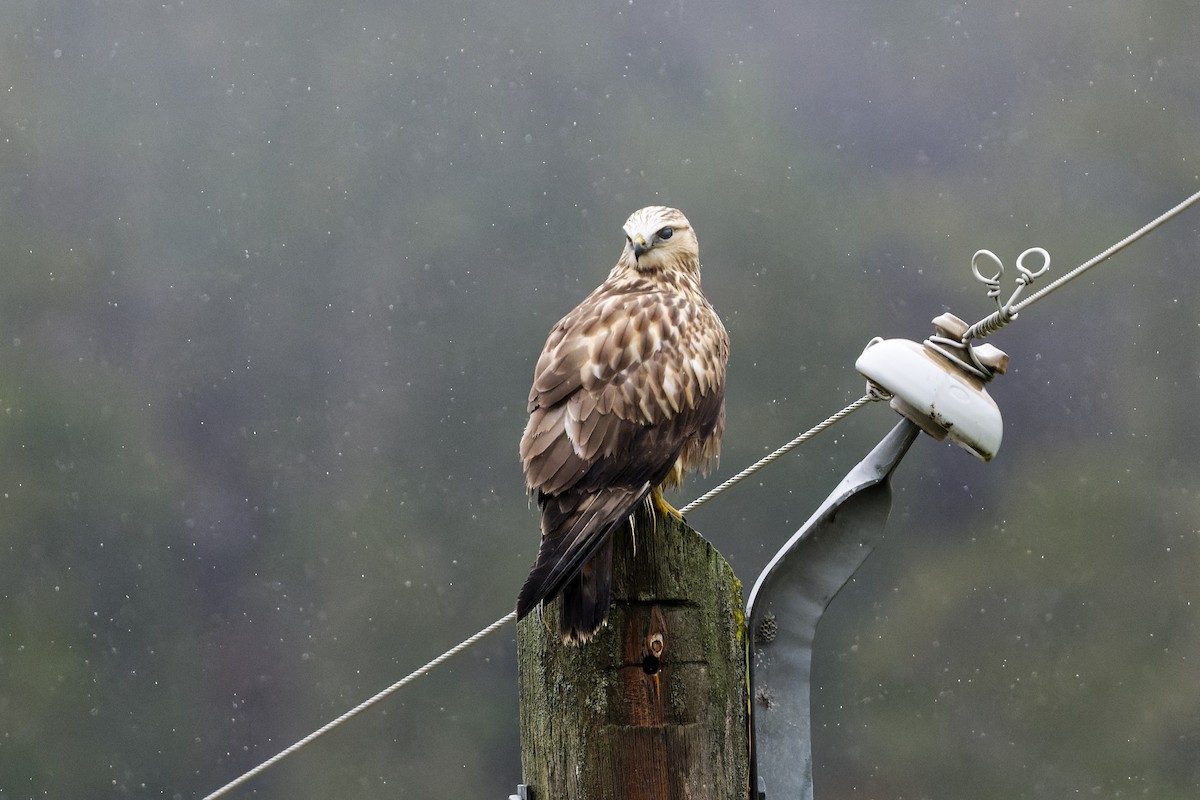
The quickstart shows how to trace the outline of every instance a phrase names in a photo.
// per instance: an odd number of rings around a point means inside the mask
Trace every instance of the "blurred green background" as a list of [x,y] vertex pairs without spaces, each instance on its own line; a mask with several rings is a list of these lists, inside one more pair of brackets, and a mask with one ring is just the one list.
[[[549,326],[603,278],[619,253],[625,216],[647,203],[681,206],[700,232],[705,288],[732,333],[726,445],[718,473],[688,485],[682,503],[863,393],[852,362],[871,336],[923,338],[944,309],[972,321],[990,311],[968,261],[983,246],[1010,264],[1026,246],[1048,247],[1058,276],[1200,188],[1200,19],[1193,0],[962,3],[560,2],[83,2],[6,0],[0,17],[0,798],[196,797],[211,791],[510,610],[539,542],[515,454],[532,367]],[[1005,444],[992,464],[924,437],[901,466],[889,539],[827,615],[814,672],[819,798],[1195,797],[1200,789],[1200,345],[1200,211],[1194,210],[1040,304],[992,341],[1012,356],[1012,370],[991,389],[1006,418]],[[507,797],[519,780],[513,629],[508,629],[240,790],[241,797]],[[746,584],[896,416],[875,405],[688,519],[724,552]]]

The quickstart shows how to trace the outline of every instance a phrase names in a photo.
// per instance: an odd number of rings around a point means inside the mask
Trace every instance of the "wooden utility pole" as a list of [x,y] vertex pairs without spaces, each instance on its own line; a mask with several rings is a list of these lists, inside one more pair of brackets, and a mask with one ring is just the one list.
[[613,603],[607,626],[586,645],[563,645],[559,637],[556,605],[548,606],[544,620],[532,614],[517,626],[523,776],[536,800],[746,800],[750,797],[746,636],[740,583],[722,556],[690,527],[673,519],[640,519],[635,543],[627,528],[619,528],[615,535]]

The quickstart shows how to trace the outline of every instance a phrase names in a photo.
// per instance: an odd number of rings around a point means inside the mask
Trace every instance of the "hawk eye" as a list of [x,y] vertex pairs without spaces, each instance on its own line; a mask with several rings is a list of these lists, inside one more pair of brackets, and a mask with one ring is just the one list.
[[671,238],[673,234],[673,229],[669,226],[663,228],[659,230],[656,237],[662,240],[666,240]]

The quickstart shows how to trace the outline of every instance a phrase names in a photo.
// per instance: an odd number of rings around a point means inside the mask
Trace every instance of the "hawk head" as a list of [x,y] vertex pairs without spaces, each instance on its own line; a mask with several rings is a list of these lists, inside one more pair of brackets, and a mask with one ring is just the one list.
[[655,273],[679,271],[699,275],[698,243],[694,231],[685,216],[677,209],[661,206],[650,206],[634,212],[624,225],[626,240],[620,263],[641,273]]

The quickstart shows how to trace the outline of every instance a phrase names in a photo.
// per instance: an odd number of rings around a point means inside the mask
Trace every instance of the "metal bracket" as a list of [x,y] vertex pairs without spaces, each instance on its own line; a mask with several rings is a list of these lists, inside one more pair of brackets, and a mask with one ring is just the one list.
[[746,605],[750,637],[750,673],[753,782],[762,798],[766,782],[777,797],[813,800],[812,771],[810,681],[812,647],[818,623],[828,604],[870,554],[881,538],[891,506],[890,476],[921,430],[907,419],[899,423],[844,479],[812,516],[773,558],[755,583]]

